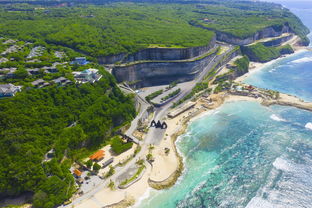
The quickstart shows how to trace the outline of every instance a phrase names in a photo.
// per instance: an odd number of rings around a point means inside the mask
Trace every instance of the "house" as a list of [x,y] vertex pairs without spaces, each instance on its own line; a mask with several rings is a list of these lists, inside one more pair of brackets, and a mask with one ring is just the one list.
[[64,77],[59,77],[59,78],[52,80],[55,84],[62,84],[66,82],[68,80]]
[[76,81],[76,82],[81,83],[85,83],[90,82],[88,83],[93,83],[100,80],[102,77],[102,75],[98,73],[98,70],[96,69],[87,69],[81,72],[72,72]]
[[14,78],[16,70],[18,69],[16,68],[13,67],[9,68],[4,68],[0,69],[0,74],[5,74],[4,78]]
[[71,62],[71,64],[85,65],[89,63],[86,59],[86,57],[76,57],[74,61]]
[[60,77],[51,81],[55,82],[54,83],[59,85],[64,86],[68,84],[72,83],[72,82],[64,77]]
[[52,66],[53,67],[43,66],[45,67],[40,68],[44,70],[44,73],[57,73],[58,71],[58,69],[57,68]]
[[40,87],[41,86],[46,82],[42,79],[38,79],[34,81],[31,83],[31,84],[36,87]]
[[2,57],[1,59],[0,57],[0,63],[5,63],[9,61],[7,58]]
[[28,73],[28,75],[36,75],[40,74],[40,69],[38,68],[34,68],[36,69],[26,69],[26,70]]
[[35,57],[41,56],[43,53],[45,49],[46,48],[41,46],[37,46],[32,49],[27,57],[27,59],[31,59]]
[[0,97],[10,97],[15,96],[16,93],[21,91],[22,86],[16,86],[10,83],[8,84],[1,84],[0,87]]
[[76,169],[74,171],[74,175],[77,177],[81,177],[82,173],[80,170]]
[[104,158],[105,154],[104,150],[100,150],[98,151],[89,157],[91,161],[92,160],[95,161],[99,161]]

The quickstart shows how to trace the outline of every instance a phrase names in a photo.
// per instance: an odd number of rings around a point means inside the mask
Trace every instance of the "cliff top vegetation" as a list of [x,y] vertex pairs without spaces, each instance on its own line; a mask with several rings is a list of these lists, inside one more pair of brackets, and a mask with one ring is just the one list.
[[51,44],[65,46],[88,55],[97,57],[123,53],[132,53],[144,48],[153,47],[191,47],[207,45],[214,34],[211,30],[226,33],[239,38],[245,38],[264,28],[272,26],[279,30],[283,24],[288,24],[292,30],[303,37],[308,33],[308,29],[303,25],[299,19],[288,10],[276,4],[253,2],[215,1],[206,1],[202,4],[188,2],[188,4],[160,4],[138,3],[109,3],[95,6],[91,4],[82,4],[78,6],[57,8],[51,7],[40,9],[34,5],[28,5],[26,11],[21,11],[20,5],[16,11],[3,5],[0,9],[0,36],[7,36],[24,40],[41,41]]

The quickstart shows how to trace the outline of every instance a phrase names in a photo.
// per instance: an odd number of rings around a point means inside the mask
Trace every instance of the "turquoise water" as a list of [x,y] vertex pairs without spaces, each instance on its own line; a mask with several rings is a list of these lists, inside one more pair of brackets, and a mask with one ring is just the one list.
[[[186,168],[182,178],[174,187],[164,191],[151,191],[149,198],[143,200],[140,207],[169,207],[259,207],[309,207],[312,203],[311,195],[312,191],[312,182],[311,178],[312,172],[312,130],[305,127],[308,122],[312,122],[312,113],[288,107],[275,106],[268,108],[254,102],[247,102],[228,103],[207,115],[191,123],[186,134],[179,139],[178,146],[185,159]],[[292,196],[291,200],[286,196]]]
[[[201,118],[191,123],[188,128],[186,133],[180,137],[177,143],[178,148],[185,159],[185,171],[176,185],[169,189],[160,191],[151,190],[148,197],[142,200],[138,207],[143,208],[172,208],[176,207],[183,208],[219,207],[234,208],[238,207],[257,208],[312,208],[312,113],[294,108],[278,106],[265,107],[255,102],[240,101],[225,104]],[[277,90],[298,96],[312,102],[312,52],[304,52],[279,61],[259,72],[253,74],[246,82],[260,87]],[[289,7],[312,29],[312,3],[307,2],[303,3],[296,1],[296,3],[286,2],[285,5]]]
[[[271,89],[290,94],[295,95],[308,101],[312,101],[312,51],[296,54],[278,61],[273,64],[258,71],[252,74],[247,78],[244,82],[258,87]],[[312,18],[312,12],[311,15]]]
[[[294,95],[304,99],[308,101],[312,101],[312,51],[308,51],[288,57],[278,61],[262,70],[256,72],[247,78],[244,82],[263,88],[267,88]],[[297,14],[307,27],[312,31],[312,2],[288,1],[275,1],[281,3],[292,10],[296,14]],[[308,35],[312,41],[312,34]]]

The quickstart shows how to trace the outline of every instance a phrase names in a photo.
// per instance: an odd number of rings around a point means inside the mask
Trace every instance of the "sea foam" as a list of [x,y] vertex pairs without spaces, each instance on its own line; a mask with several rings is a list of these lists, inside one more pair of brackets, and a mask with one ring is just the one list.
[[310,122],[306,124],[305,127],[306,128],[310,130],[312,130],[312,122],[311,124]]
[[273,166],[277,169],[284,171],[290,171],[292,170],[291,165],[288,161],[279,157],[273,162]]
[[286,120],[280,117],[275,114],[273,114],[269,117],[273,120],[278,121],[286,122]]
[[312,62],[312,57],[306,57],[296,60],[292,61],[291,63],[297,64],[301,63],[305,63]]

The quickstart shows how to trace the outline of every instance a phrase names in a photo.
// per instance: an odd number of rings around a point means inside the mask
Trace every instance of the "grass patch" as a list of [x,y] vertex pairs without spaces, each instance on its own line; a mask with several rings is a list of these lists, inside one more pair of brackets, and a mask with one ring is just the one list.
[[124,143],[122,140],[119,136],[115,136],[115,138],[114,136],[111,142],[111,147],[113,152],[117,154],[120,154],[132,148],[133,143],[132,142]]

